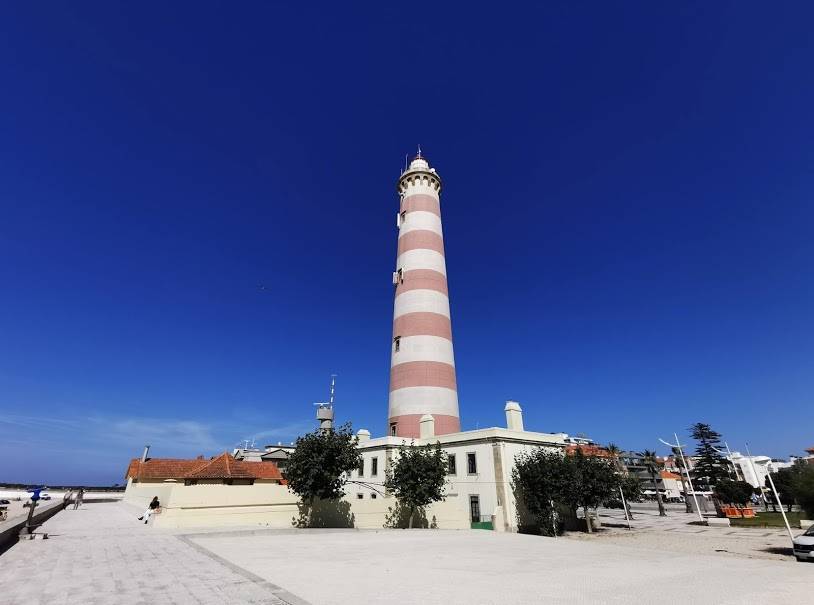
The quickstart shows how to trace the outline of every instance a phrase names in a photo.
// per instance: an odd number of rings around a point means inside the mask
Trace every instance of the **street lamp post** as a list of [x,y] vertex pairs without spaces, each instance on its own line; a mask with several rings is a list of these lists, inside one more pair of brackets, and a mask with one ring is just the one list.
[[701,513],[694,487],[689,473],[685,457],[684,458],[682,447],[679,441],[676,433],[673,433],[677,443],[672,444],[662,439],[659,439],[662,443],[672,448],[678,449],[686,476],[695,504],[696,511],[699,517],[700,522],[704,525],[705,521]]
[[767,476],[776,501],[780,509],[787,531],[792,542],[792,550],[794,547],[794,537],[785,513],[783,509],[783,506],[773,480],[771,476],[771,468],[769,468],[769,472]]

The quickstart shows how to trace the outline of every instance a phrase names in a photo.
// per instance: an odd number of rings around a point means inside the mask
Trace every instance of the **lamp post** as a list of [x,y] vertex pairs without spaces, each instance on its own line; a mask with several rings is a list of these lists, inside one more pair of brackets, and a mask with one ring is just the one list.
[[787,531],[792,542],[792,549],[794,549],[794,537],[785,513],[783,509],[783,506],[773,480],[771,476],[771,468],[769,467],[769,472],[767,476],[776,501],[780,509],[781,514],[783,518]]
[[694,487],[689,473],[687,464],[684,456],[682,447],[679,441],[676,433],[673,433],[677,443],[672,444],[660,438],[659,439],[662,443],[672,448],[678,449],[686,476],[695,504],[696,511],[699,517],[700,522],[704,525],[705,521],[701,513]]

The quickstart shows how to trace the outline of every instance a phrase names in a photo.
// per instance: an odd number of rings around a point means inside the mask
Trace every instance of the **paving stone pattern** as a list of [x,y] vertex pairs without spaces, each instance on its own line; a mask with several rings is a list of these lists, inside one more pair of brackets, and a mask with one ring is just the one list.
[[59,605],[63,604],[112,605],[264,604],[273,605],[291,603],[275,594],[275,586],[223,563],[188,543],[175,533],[159,530],[137,521],[138,510],[125,503],[85,504],[77,511],[69,509],[59,513],[41,528],[50,534],[50,540],[21,541],[0,557],[0,601],[5,605]]

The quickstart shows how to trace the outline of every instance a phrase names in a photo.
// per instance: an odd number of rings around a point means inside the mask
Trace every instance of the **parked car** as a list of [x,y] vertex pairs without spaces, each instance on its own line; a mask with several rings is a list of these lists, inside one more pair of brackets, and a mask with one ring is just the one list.
[[50,494],[44,493],[40,496],[41,501],[42,500],[51,500],[51,498]]
[[793,540],[794,547],[793,550],[794,554],[798,561],[814,561],[814,526],[808,528],[808,530]]

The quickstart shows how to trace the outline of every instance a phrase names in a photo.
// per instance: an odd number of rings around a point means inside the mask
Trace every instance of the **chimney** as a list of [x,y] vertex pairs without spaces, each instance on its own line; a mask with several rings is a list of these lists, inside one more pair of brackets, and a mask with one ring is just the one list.
[[150,445],[145,445],[142,457],[141,458],[141,463],[146,462],[148,455],[150,447]]
[[524,431],[522,414],[522,410],[518,402],[509,399],[506,403],[504,410],[506,414],[507,428],[514,431]]
[[421,417],[419,422],[420,426],[419,431],[419,439],[427,439],[435,436],[435,421],[433,416],[429,414],[426,414]]
[[357,439],[359,443],[364,442],[370,440],[370,431],[366,429],[360,429],[357,433]]

